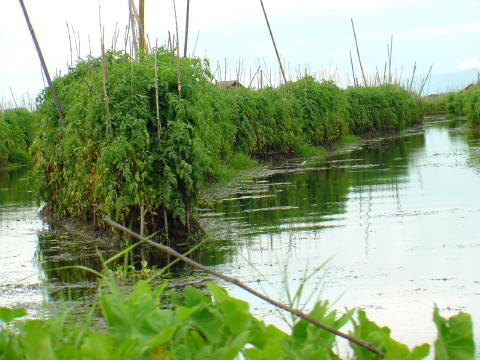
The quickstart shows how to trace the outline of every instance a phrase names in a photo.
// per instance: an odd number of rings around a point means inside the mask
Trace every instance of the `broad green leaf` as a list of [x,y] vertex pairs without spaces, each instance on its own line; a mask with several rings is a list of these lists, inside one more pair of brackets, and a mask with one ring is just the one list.
[[11,308],[0,307],[0,320],[6,323],[10,323],[13,319],[21,317],[26,315],[27,314],[25,310],[21,308],[17,308],[9,309]]
[[210,309],[203,307],[193,313],[189,318],[191,325],[195,328],[199,329],[211,342],[216,343],[220,342],[224,326],[221,320]]
[[474,359],[474,345],[472,327],[471,315],[461,312],[447,319],[441,317],[437,306],[435,306],[433,316],[434,323],[436,324],[438,334],[435,343],[435,360],[470,360]]
[[94,360],[101,360],[110,358],[113,351],[113,342],[111,338],[104,334],[100,333],[91,333],[85,338],[83,343],[81,347],[82,355],[83,357]]
[[154,336],[146,341],[146,345],[150,347],[156,347],[162,345],[167,342],[171,340],[176,331],[180,325],[173,325],[175,326],[168,327],[164,329]]
[[22,334],[21,332],[22,344],[25,350],[26,358],[33,360],[54,360],[58,358],[55,355],[51,337],[48,330],[48,325],[46,322],[39,320],[30,320],[21,326]]

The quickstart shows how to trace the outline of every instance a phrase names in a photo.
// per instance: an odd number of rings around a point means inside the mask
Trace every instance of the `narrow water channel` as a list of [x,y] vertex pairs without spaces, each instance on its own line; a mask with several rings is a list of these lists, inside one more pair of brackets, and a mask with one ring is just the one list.
[[[380,324],[390,326],[394,337],[411,345],[431,342],[437,334],[431,318],[434,304],[438,305],[442,315],[449,316],[459,311],[466,311],[472,314],[478,345],[480,333],[480,273],[477,268],[480,257],[480,140],[479,135],[463,129],[450,128],[448,121],[427,121],[420,128],[407,130],[402,136],[367,142],[363,147],[323,161],[296,162],[272,171],[268,176],[245,180],[234,185],[231,192],[219,195],[212,209],[203,209],[203,224],[220,244],[203,253],[202,262],[210,264],[216,270],[245,281],[254,288],[265,291],[271,296],[287,301],[285,288],[295,291],[305,277],[327,261],[323,269],[314,275],[302,292],[304,301],[315,290],[323,299],[336,300],[335,308],[363,308],[369,317]],[[233,286],[226,284],[230,293],[251,303],[254,313],[278,325],[278,314],[270,307]]]
[[[260,170],[229,185],[210,189],[205,196],[214,199],[209,206],[201,210],[201,222],[212,239],[199,254],[199,261],[219,271],[238,278],[273,297],[285,301],[287,287],[295,291],[306,274],[314,273],[303,290],[302,305],[311,306],[308,296],[312,292],[324,299],[336,300],[335,307],[339,309],[355,307],[365,309],[370,318],[391,328],[393,337],[410,345],[431,342],[435,335],[432,313],[435,302],[445,317],[462,310],[472,314],[478,345],[480,341],[480,274],[476,267],[480,254],[480,135],[463,128],[450,128],[449,121],[427,120],[423,126],[408,130],[399,136],[369,141],[364,145],[322,160],[290,161]],[[88,275],[77,270],[54,270],[59,267],[80,262],[91,267],[99,266],[94,245],[71,239],[65,234],[50,232],[40,219],[27,182],[28,169],[0,170],[0,306],[22,306],[35,313],[43,300],[52,301],[68,286],[68,296],[79,298],[92,296],[96,285]],[[233,296],[249,301],[253,313],[285,329],[274,309],[232,286],[224,284]]]

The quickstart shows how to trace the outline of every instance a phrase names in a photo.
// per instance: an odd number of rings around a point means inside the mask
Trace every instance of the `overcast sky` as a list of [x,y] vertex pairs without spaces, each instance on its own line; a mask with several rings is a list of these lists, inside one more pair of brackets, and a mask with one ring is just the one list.
[[[417,61],[417,73],[426,73],[433,62],[433,74],[447,73],[480,66],[480,0],[336,0],[332,1],[312,0],[264,0],[265,5],[281,56],[288,72],[295,74],[297,68],[306,66],[313,72],[337,72],[342,82],[351,75],[349,53],[356,54],[350,19],[354,20],[364,67],[372,76],[377,66],[382,73],[387,54],[387,44],[393,34],[393,68],[405,78],[412,74],[413,63]],[[199,33],[195,56],[208,57],[214,71],[219,61],[223,67],[226,58],[229,70],[227,78],[234,78],[238,59],[242,60],[247,77],[258,68],[258,63],[277,74],[278,68],[259,0],[191,0],[190,11],[189,54]],[[24,0],[51,74],[65,72],[70,61],[70,48],[66,23],[70,24],[80,36],[80,56],[86,56],[91,51],[96,57],[100,52],[99,7],[108,45],[111,41],[116,25],[121,30],[117,48],[121,49],[128,17],[128,0]],[[20,103],[27,93],[34,98],[44,86],[39,63],[18,0],[2,0],[2,20],[0,24],[0,101],[11,102],[10,87]],[[165,44],[169,30],[174,32],[175,27],[172,0],[146,0],[146,29],[151,43]],[[186,0],[176,0],[182,51],[184,34]],[[77,57],[74,43],[73,58]]]

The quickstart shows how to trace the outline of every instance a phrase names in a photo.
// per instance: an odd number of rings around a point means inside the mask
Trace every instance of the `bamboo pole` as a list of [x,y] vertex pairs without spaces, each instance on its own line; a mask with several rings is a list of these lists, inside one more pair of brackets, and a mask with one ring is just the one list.
[[355,87],[359,86],[358,85],[356,78],[355,73],[353,62],[351,51],[349,51],[351,65],[353,81]]
[[56,109],[60,119],[62,126],[63,126],[64,115],[62,110],[58,96],[52,83],[51,78],[42,53],[37,39],[32,25],[29,18],[27,11],[24,4],[23,0],[19,0],[21,6],[34,44],[41,63],[42,68],[48,83]]
[[133,46],[135,54],[135,58],[138,58],[138,54],[137,52],[138,46],[137,37],[135,29],[136,19],[134,11],[134,7],[133,0],[129,0],[129,11],[130,23],[132,35]]
[[148,239],[121,225],[115,222],[109,218],[105,216],[104,221],[113,227],[131,236],[156,248],[169,255],[177,258],[193,267],[194,267],[239,287],[257,297],[275,306],[299,317],[329,332],[365,348],[381,357],[385,357],[383,353],[371,344],[359,339],[353,337],[349,335],[320,322],[309,315],[304,313],[299,310],[283,304],[264,295],[244,284],[237,279],[217,272],[208,267],[201,264],[179,253],[171,248]]
[[145,39],[145,5],[144,0],[139,0],[139,37],[140,47],[146,54],[147,52],[147,47]]
[[156,113],[157,133],[158,139],[160,143],[160,141],[162,128],[159,116],[159,96],[158,85],[157,64],[157,48],[155,51],[154,57],[155,55],[154,62],[154,66],[155,86],[155,95]]
[[351,23],[354,36],[355,43],[356,47],[359,64],[361,69],[362,75],[364,81],[364,85],[367,86],[367,81],[364,73],[363,66],[361,60],[356,34],[353,21],[353,18],[351,18]]
[[281,60],[276,44],[271,28],[267,15],[263,2],[263,0],[260,0],[260,2],[264,15],[266,22],[272,41],[280,68],[284,81],[286,85],[287,81],[284,69]]
[[393,42],[393,33],[391,36],[390,49],[388,53],[389,55],[389,61],[388,59],[389,67],[389,83],[392,83],[391,66],[392,62],[392,58]]
[[415,60],[414,64],[411,80],[409,85],[408,86],[408,91],[411,92],[413,84],[415,74],[416,70],[416,62]]
[[181,97],[181,87],[182,87],[180,75],[180,63],[179,44],[178,27],[177,16],[175,0],[171,0],[173,1],[174,14],[175,18],[176,32],[176,47],[177,57],[176,61],[177,65],[177,82],[178,98],[180,101]]
[[188,40],[189,22],[189,16],[190,0],[187,0],[186,20],[185,33],[184,52],[184,57],[187,57],[187,48]]
[[430,67],[430,68],[427,74],[422,83],[419,91],[418,96],[420,98],[423,91],[424,87],[430,76],[432,68],[433,68],[433,63]]

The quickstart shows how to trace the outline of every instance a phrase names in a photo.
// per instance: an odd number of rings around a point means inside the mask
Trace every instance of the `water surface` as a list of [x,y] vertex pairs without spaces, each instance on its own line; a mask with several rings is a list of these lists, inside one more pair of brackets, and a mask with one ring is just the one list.
[[[203,253],[202,261],[209,264],[216,270],[243,280],[249,285],[286,301],[285,288],[296,289],[304,277],[329,260],[322,271],[315,274],[304,291],[305,299],[315,288],[325,299],[336,300],[335,308],[353,307],[365,309],[369,317],[380,324],[390,326],[394,337],[411,345],[434,340],[436,333],[432,319],[433,307],[436,303],[445,317],[460,311],[472,313],[477,338],[480,333],[480,273],[477,266],[480,255],[480,142],[478,134],[463,129],[449,128],[447,121],[428,121],[421,127],[409,130],[400,136],[366,142],[364,147],[322,161],[292,162],[280,168],[273,168],[270,174],[236,183],[232,190],[219,196],[211,209],[203,209],[203,224],[220,244]],[[226,285],[232,296],[247,299],[252,305],[255,314],[278,324],[278,314],[268,306],[231,285]]]
[[[304,277],[329,260],[322,270],[313,275],[305,289],[301,304],[312,305],[306,296],[313,292],[325,299],[336,300],[335,308],[364,308],[370,318],[391,328],[394,337],[411,345],[432,341],[436,334],[431,317],[435,302],[445,317],[460,311],[472,313],[478,345],[480,333],[480,275],[477,264],[480,254],[480,134],[460,128],[450,128],[448,122],[426,120],[423,126],[408,130],[399,136],[368,141],[364,145],[322,160],[290,160],[251,172],[229,186],[212,187],[205,196],[214,200],[200,212],[202,224],[212,239],[198,255],[198,261],[237,278],[277,299],[286,301],[285,288],[296,289]],[[27,182],[29,171],[26,167],[12,170],[0,170],[0,306],[21,306],[32,312],[37,311],[42,301],[52,302],[62,298],[81,299],[81,305],[95,294],[96,283],[91,275],[77,269],[57,269],[64,266],[79,264],[99,269],[100,264],[96,251],[100,244],[50,229],[40,219]],[[227,283],[231,295],[250,301],[253,313],[284,328],[275,310]],[[109,249],[102,249],[108,258]]]

